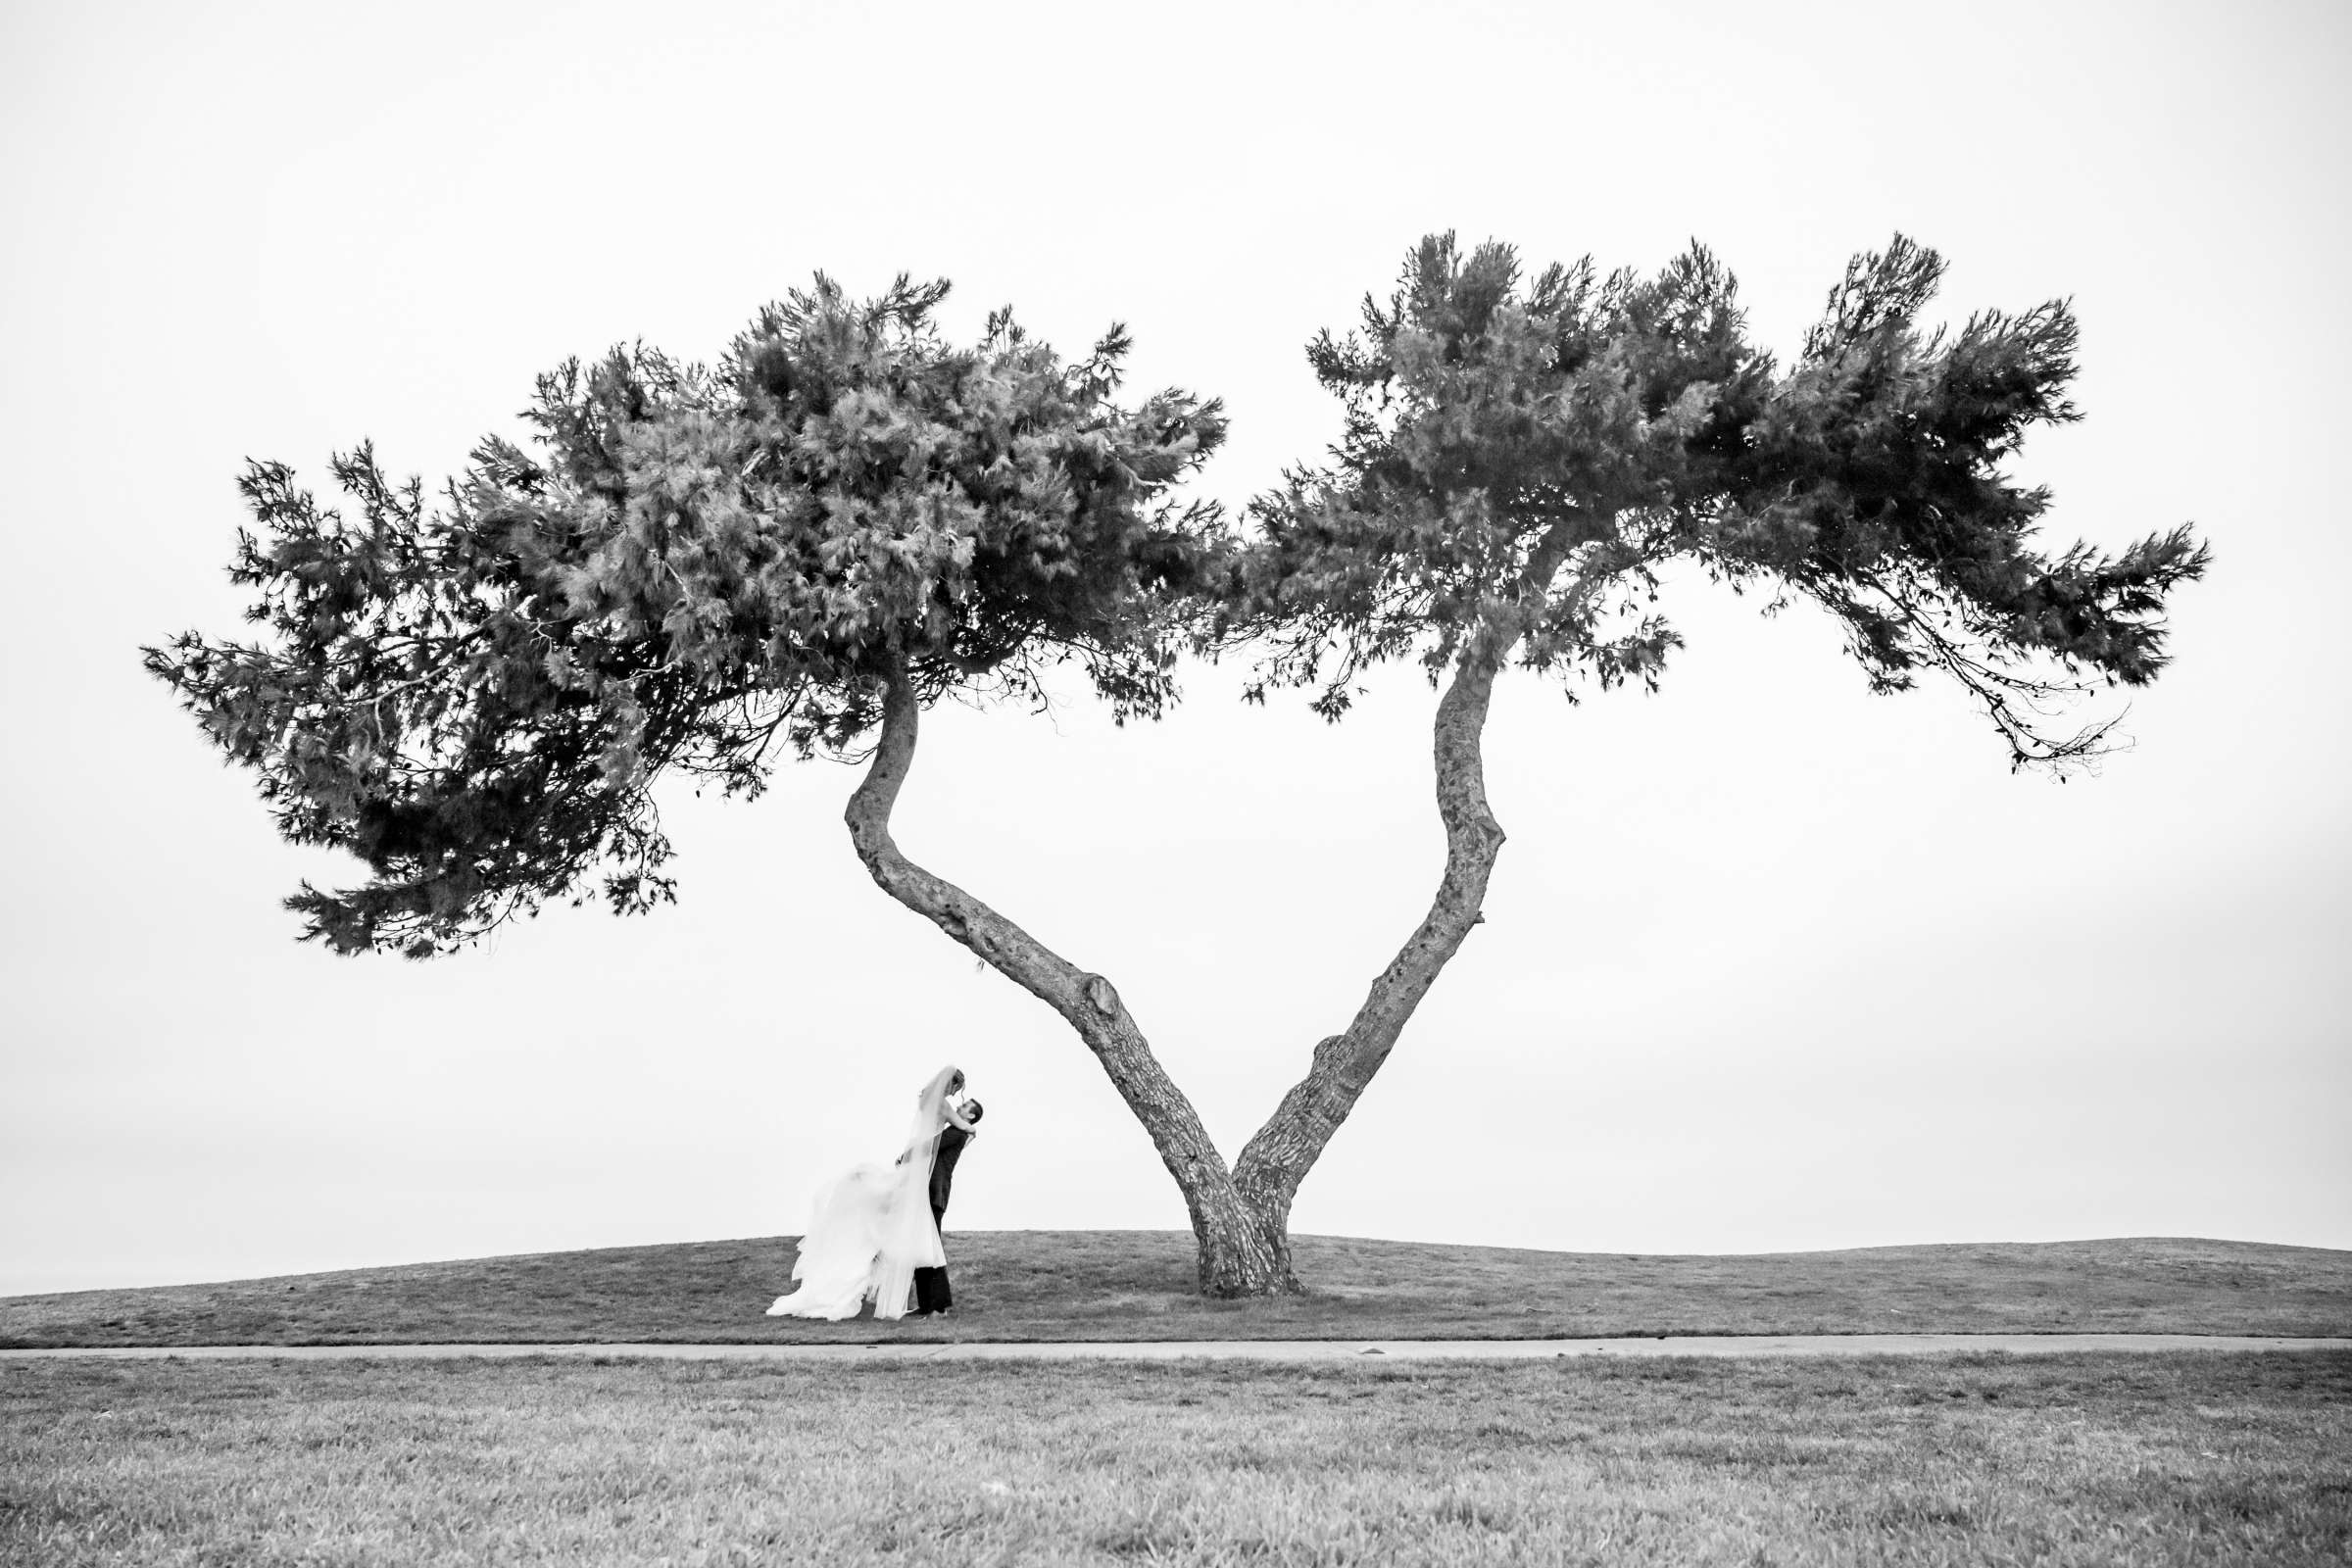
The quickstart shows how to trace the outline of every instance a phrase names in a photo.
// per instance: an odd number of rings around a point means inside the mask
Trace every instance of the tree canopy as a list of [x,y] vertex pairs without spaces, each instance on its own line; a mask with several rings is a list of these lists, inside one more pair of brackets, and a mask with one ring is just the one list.
[[253,463],[240,484],[260,530],[241,534],[231,577],[255,590],[268,643],[213,643],[192,632],[146,656],[230,759],[254,768],[286,839],[350,850],[373,874],[363,887],[294,896],[309,935],[345,954],[391,947],[419,957],[467,940],[598,873],[612,908],[638,911],[672,894],[652,782],[668,771],[756,795],[779,742],[802,753],[850,748],[878,722],[885,674],[903,667],[921,702],[956,690],[1036,695],[1042,664],[1073,659],[1122,717],[1160,710],[1184,629],[1170,612],[1222,544],[1214,507],[1176,504],[1169,491],[1224,440],[1220,405],[1169,390],[1126,409],[1113,400],[1129,339],[1115,326],[1084,361],[1066,365],[998,312],[976,347],[946,344],[933,321],[948,285],[899,282],[877,300],[855,303],[824,276],[760,315],[712,371],[638,347],[541,376],[530,410],[534,451],[492,436],[431,510],[417,481],[390,482],[368,446],[335,460],[332,473],[357,514],[321,507],[283,464]]
[[1462,658],[1505,657],[1534,669],[1654,685],[1680,636],[1656,607],[1659,568],[1680,557],[1723,579],[1812,599],[1838,618],[1875,690],[1904,690],[1926,669],[1955,678],[1993,719],[2017,763],[2061,763],[2096,753],[2109,724],[2064,735],[2051,730],[2051,700],[2083,678],[2141,685],[2164,665],[2164,595],[2203,570],[2208,555],[2181,526],[2109,556],[2081,544],[2044,556],[2031,542],[2051,496],[2002,472],[2031,427],[2072,421],[2077,325],[2066,302],[1972,315],[1956,332],[1922,328],[1945,264],[1907,237],[1855,259],[1788,368],[1748,340],[1733,275],[1698,245],[1649,278],[1626,270],[1598,279],[1590,260],[1524,278],[1512,248],[1489,243],[1463,256],[1450,234],[1423,240],[1389,302],[1366,298],[1359,331],[1309,345],[1314,371],[1346,407],[1346,431],[1328,466],[1298,470],[1251,512],[1262,533],[1227,608],[1231,625],[1268,641],[1267,679],[1318,685],[1317,708],[1336,717],[1365,664],[1415,652],[1435,677]]

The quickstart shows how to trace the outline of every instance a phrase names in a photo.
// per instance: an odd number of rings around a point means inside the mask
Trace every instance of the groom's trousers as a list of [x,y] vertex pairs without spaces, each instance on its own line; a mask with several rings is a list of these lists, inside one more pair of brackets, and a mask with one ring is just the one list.
[[[952,1289],[947,1269],[943,1267],[919,1267],[914,1271],[913,1282],[916,1299],[916,1311],[924,1313],[946,1311],[953,1306]],[[945,1210],[944,1205],[933,1205],[935,1230],[943,1224]]]
[[[970,1135],[963,1129],[952,1125],[942,1130],[930,1176],[929,1198],[936,1230],[941,1229],[952,1193],[953,1173]],[[944,1266],[917,1268],[913,1274],[917,1312],[948,1311],[954,1302],[948,1273]]]

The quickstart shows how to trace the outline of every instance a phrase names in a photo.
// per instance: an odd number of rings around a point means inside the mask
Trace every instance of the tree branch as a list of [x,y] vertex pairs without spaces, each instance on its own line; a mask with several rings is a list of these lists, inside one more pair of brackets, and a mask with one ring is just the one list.
[[1505,835],[1490,810],[1484,784],[1481,741],[1501,654],[1481,638],[1465,651],[1438,707],[1434,740],[1437,797],[1447,843],[1446,865],[1430,909],[1405,945],[1377,978],[1348,1029],[1317,1044],[1310,1068],[1244,1150],[1235,1167],[1235,1183],[1262,1225],[1286,1233],[1291,1203],[1301,1181],[1383,1063],[1431,985],[1482,917],[1483,897]]

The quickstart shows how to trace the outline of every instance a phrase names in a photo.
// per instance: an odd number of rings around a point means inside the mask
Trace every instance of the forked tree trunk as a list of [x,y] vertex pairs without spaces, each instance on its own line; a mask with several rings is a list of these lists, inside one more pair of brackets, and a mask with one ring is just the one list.
[[1379,976],[1348,1029],[1317,1044],[1310,1068],[1229,1170],[1188,1100],[1168,1077],[1107,979],[1077,968],[981,901],[905,858],[890,835],[890,813],[911,763],[919,725],[919,704],[902,669],[888,677],[882,728],[868,771],[845,812],[857,851],[879,886],[1057,1011],[1084,1039],[1149,1135],[1184,1197],[1199,1249],[1199,1287],[1213,1298],[1298,1293],[1288,1232],[1289,1212],[1299,1184],[1377,1071],[1435,978],[1482,917],[1481,905],[1504,835],[1489,809],[1484,787],[1481,741],[1498,659],[1464,659],[1441,700],[1435,729],[1437,794],[1447,842],[1447,860],[1433,906],[1398,955]]

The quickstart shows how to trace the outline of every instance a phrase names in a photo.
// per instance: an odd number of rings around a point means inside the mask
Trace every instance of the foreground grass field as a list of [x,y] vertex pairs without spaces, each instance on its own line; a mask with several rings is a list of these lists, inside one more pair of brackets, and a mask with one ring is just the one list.
[[946,1322],[810,1324],[760,1315],[790,1281],[791,1238],[556,1253],[148,1290],[90,1292],[0,1299],[0,1348],[106,1345],[854,1341],[1526,1338],[1676,1334],[1918,1332],[2157,1332],[2307,1336],[2352,1335],[2352,1251],[2154,1238],[2041,1245],[1943,1246],[1741,1256],[1583,1254],[1301,1237],[1298,1263],[1314,1294],[1279,1301],[1208,1302],[1194,1293],[1191,1236],[1157,1232],[952,1233],[957,1313]]
[[89,1563],[1293,1563],[1927,1564],[1936,1563],[2336,1564],[2352,1558],[2352,1353],[1745,1361],[1685,1360],[1286,1368],[1200,1362],[859,1367],[649,1363],[0,1363],[0,1560],[27,1568]]

